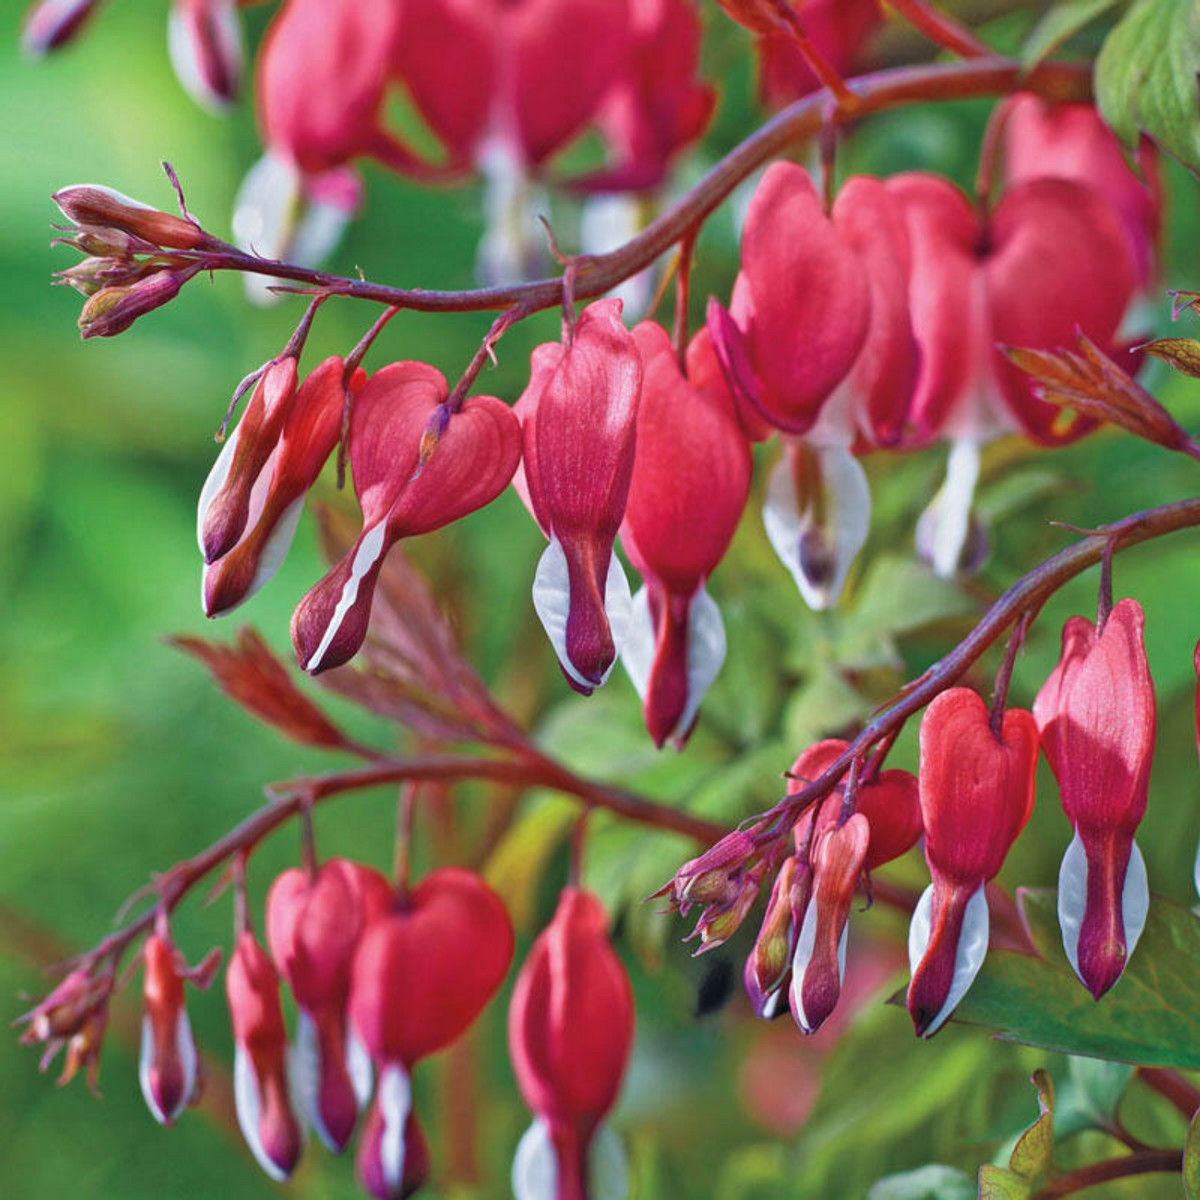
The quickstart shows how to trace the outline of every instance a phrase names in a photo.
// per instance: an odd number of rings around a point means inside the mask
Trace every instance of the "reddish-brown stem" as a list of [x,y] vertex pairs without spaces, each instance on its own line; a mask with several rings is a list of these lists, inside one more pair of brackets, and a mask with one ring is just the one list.
[[451,392],[446,402],[451,412],[457,412],[461,407],[468,393],[481,371],[486,361],[495,362],[494,346],[512,326],[529,314],[524,304],[516,304],[496,318],[467,367]]
[[996,676],[992,699],[990,715],[990,726],[993,735],[998,741],[1002,740],[1003,724],[1010,684],[1017,657],[1023,643],[1025,635],[1034,615],[1032,610],[1027,610],[1019,619],[1014,626],[1008,640],[1004,657]]
[[781,23],[791,35],[812,72],[837,103],[838,107],[850,112],[857,108],[858,99],[848,86],[846,82],[820,49],[810,38],[800,16],[787,0],[774,0],[774,8]]
[[675,286],[675,303],[673,333],[673,344],[680,371],[686,372],[686,355],[689,331],[689,315],[691,272],[698,229],[694,228],[685,233],[679,244],[678,263]]
[[1033,1200],[1051,1200],[1085,1190],[1111,1180],[1155,1172],[1176,1173],[1181,1172],[1183,1159],[1182,1150],[1160,1149],[1147,1149],[1117,1158],[1101,1161],[1058,1176],[1034,1195]]
[[1174,1105],[1184,1117],[1190,1120],[1200,1108],[1200,1090],[1177,1071],[1164,1068],[1140,1067],[1137,1076],[1146,1084]]
[[992,605],[965,640],[925,672],[915,684],[908,687],[895,702],[878,712],[823,774],[755,819],[764,822],[763,844],[777,839],[789,830],[803,811],[832,791],[857,757],[901,726],[942,691],[956,683],[966,671],[1023,613],[1035,612],[1051,593],[1101,559],[1110,543],[1120,550],[1179,529],[1200,525],[1200,498],[1192,498],[1131,515],[1059,552],[1016,582]]
[[968,59],[988,56],[993,52],[968,29],[931,6],[924,0],[887,0],[888,5],[912,26],[940,47]]
[[[574,285],[574,298],[582,301],[602,294],[644,269],[680,240],[686,230],[703,221],[747,176],[792,145],[819,132],[831,98],[823,89],[782,110],[717,163],[689,192],[630,241],[609,254],[580,259]],[[1020,88],[1054,100],[1088,100],[1091,95],[1091,64],[1048,62],[1026,75],[1018,62],[1002,57],[986,57],[967,62],[895,68],[848,80],[847,85],[857,98],[856,117],[915,103],[1001,95]],[[203,255],[205,269],[242,271],[289,279],[323,291],[421,311],[496,311],[523,304],[531,313],[562,304],[565,280],[560,277],[507,286],[458,291],[397,288],[253,256],[229,245]]]

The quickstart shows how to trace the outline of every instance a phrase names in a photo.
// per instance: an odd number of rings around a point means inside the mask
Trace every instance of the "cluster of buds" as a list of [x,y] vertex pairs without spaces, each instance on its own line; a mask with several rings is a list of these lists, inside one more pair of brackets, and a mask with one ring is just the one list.
[[184,285],[203,268],[202,252],[221,246],[192,219],[159,211],[103,186],[86,184],[64,187],[52,197],[70,223],[54,243],[70,245],[87,256],[79,264],[58,273],[58,281],[74,288],[86,297],[78,322],[82,338],[113,336],[128,329],[137,318],[172,301]]
[[111,966],[94,968],[80,966],[69,972],[54,989],[33,1008],[19,1018],[17,1023],[26,1025],[20,1037],[21,1044],[45,1045],[39,1069],[45,1071],[60,1051],[65,1051],[63,1066],[58,1081],[60,1085],[67,1083],[82,1069],[93,1092],[98,1090],[99,1059],[108,1022],[108,1005],[114,989],[114,971]]

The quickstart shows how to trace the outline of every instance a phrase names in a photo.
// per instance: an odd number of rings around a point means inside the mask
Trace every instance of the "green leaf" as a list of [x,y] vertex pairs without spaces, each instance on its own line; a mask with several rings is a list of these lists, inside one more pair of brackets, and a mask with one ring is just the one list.
[[1031,70],[1061,45],[1114,5],[1118,0],[1062,0],[1049,9],[1038,22],[1027,38],[1020,55],[1022,63],[1027,70]]
[[1054,1091],[1052,1079],[1044,1069],[1037,1069],[1031,1080],[1038,1089],[1039,1117],[1018,1139],[1010,1157],[1009,1169],[1028,1181],[1032,1181],[1049,1172],[1054,1138]]
[[978,1194],[979,1200],[1029,1200],[1032,1194],[1032,1190],[1028,1181],[1011,1170],[991,1164],[986,1164],[980,1168]]
[[[1071,1057],[1069,1061],[1069,1081],[1080,1102],[1096,1117],[1109,1119],[1113,1117],[1131,1077],[1134,1068],[1128,1064],[1083,1057]],[[1061,1099],[1057,1110],[1060,1116],[1063,1106]]]
[[867,1194],[866,1200],[973,1200],[977,1193],[973,1180],[963,1170],[940,1164],[930,1164],[918,1169],[885,1177],[873,1185]]
[[1200,171],[1200,102],[1197,95],[1197,72],[1200,67],[1200,8],[1190,0],[1139,0],[1109,34],[1096,61],[1094,86],[1098,105],[1105,120],[1131,150],[1136,147],[1140,132],[1146,132],[1162,149],[1193,171]]
[[1200,1112],[1196,1112],[1189,1124],[1184,1147],[1182,1174],[1182,1178],[1186,1200],[1200,1200]]
[[1145,931],[1120,981],[1097,1003],[1076,980],[1058,941],[1055,891],[1022,889],[1018,896],[1023,918],[1041,958],[1009,951],[992,952],[954,1019],[995,1029],[1000,1038],[1066,1053],[1144,1065],[1200,1069],[1200,922],[1189,910],[1153,895]]

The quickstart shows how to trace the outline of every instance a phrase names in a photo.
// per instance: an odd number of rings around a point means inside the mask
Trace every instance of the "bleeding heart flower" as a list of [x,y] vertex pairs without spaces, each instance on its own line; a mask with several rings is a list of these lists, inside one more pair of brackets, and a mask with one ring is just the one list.
[[40,57],[59,48],[73,40],[85,26],[91,16],[99,6],[100,0],[39,0],[30,9],[24,23],[21,40],[21,46],[24,53],[33,57]]
[[412,1171],[426,1163],[428,1157],[414,1147],[424,1145],[412,1117],[411,1069],[416,1062],[450,1044],[465,1032],[501,985],[511,962],[514,941],[511,922],[500,898],[478,875],[456,868],[442,868],[425,877],[413,890],[394,899],[391,911],[367,927],[354,956],[348,1012],[350,1023],[371,1054],[378,1071],[377,1094],[358,1153],[359,1176],[374,1195],[391,1200],[411,1191]]
[[236,0],[174,0],[168,20],[168,49],[177,77],[190,96],[205,108],[219,112],[226,111],[238,95],[244,64],[244,51]]
[[260,1166],[274,1180],[283,1181],[292,1174],[303,1148],[302,1132],[291,1107],[287,1067],[287,1037],[279,994],[279,980],[271,961],[250,931],[239,934],[226,976],[226,989],[235,1043],[234,1085],[237,1114],[244,1138]]
[[622,646],[630,618],[630,589],[612,547],[624,516],[634,464],[642,365],[635,342],[620,320],[621,302],[601,299],[584,309],[566,343],[542,345],[533,352],[530,383],[514,408],[522,421],[523,463],[514,485],[550,543],[539,562],[533,585],[534,605],[571,686],[586,695],[607,680]]
[[843,825],[836,825],[816,835],[813,842],[811,895],[798,931],[791,966],[792,977],[789,998],[792,1014],[801,1031],[807,1034],[815,1032],[833,1011],[838,999],[844,975],[848,917],[855,890],[864,867],[871,834],[867,817],[855,812]]
[[142,952],[144,967],[144,1011],[139,1062],[139,1079],[147,1105],[156,1120],[169,1127],[196,1097],[199,1084],[199,1057],[185,1006],[184,983],[190,974],[163,921],[162,927],[147,937]]
[[291,1066],[298,1103],[326,1146],[338,1153],[349,1143],[359,1112],[369,1099],[371,1090],[371,1061],[364,1046],[347,1027],[345,1016],[354,953],[365,929],[389,909],[392,897],[389,883],[379,872],[341,858],[324,863],[314,877],[294,868],[283,872],[272,885],[266,904],[267,936],[272,955],[295,997],[299,1013]]
[[609,940],[605,910],[595,896],[574,886],[563,889],[554,918],[534,943],[517,978],[509,1010],[509,1048],[522,1098],[537,1117],[517,1149],[512,1182],[518,1200],[556,1200],[625,1193],[598,1176],[613,1173],[612,1165],[600,1165],[614,1153],[604,1142],[616,1142],[602,1121],[615,1102],[632,1048],[634,1029],[633,997],[629,979]]
[[1010,99],[1004,121],[1004,172],[1010,185],[1041,177],[1072,179],[1090,187],[1107,201],[1123,224],[1139,286],[1145,290],[1153,286],[1158,274],[1157,253],[1160,240],[1163,196],[1158,157],[1150,140],[1143,138],[1136,159],[1137,172],[1129,166],[1122,144],[1091,104],[1052,104],[1026,92]]
[[1156,726],[1156,702],[1143,639],[1144,613],[1138,601],[1128,597],[1117,604],[1099,629],[1084,617],[1072,617],[1064,624],[1060,661],[1037,695],[1033,710],[1047,759],[1059,784],[1063,807],[1074,828],[1074,837],[1064,857],[1059,875],[1058,908],[1064,948],[1076,974],[1097,1000],[1118,980],[1143,930],[1150,902],[1145,863],[1133,837],[1145,811]]
[[[365,639],[377,577],[389,548],[400,539],[430,532],[489,504],[510,482],[521,454],[521,430],[512,409],[492,396],[473,396],[454,414],[444,406],[449,394],[445,378],[434,368],[419,362],[398,362],[379,370],[356,397],[351,417],[349,448],[355,489],[363,514],[363,531],[340,562],[304,596],[292,617],[292,639],[301,665],[312,674],[348,662]],[[422,443],[432,423],[444,431],[422,465]]]
[[743,239],[742,265],[729,313],[710,300],[708,325],[751,436],[765,436],[773,426],[786,434],[783,457],[769,477],[763,516],[769,538],[809,606],[821,610],[835,603],[870,527],[870,492],[854,451],[897,442],[906,419],[916,377],[917,349],[908,314],[909,244],[902,210],[879,181],[856,176],[843,187],[828,218],[806,171],[780,163],[768,171],[752,202]]
[[[281,359],[269,365],[233,435],[226,441],[201,492],[198,510],[198,539],[206,560],[202,589],[205,614],[210,617],[225,615],[243,603],[275,575],[290,548],[306,497],[336,445],[340,432],[345,393],[343,360],[336,356],[326,359],[295,388],[295,360]],[[360,369],[349,383],[351,393],[362,389],[366,376]]]
[[646,726],[658,747],[668,740],[681,748],[694,725],[701,700],[724,661],[726,638],[719,610],[704,586],[728,547],[747,501],[752,469],[750,449],[735,416],[707,331],[702,330],[690,343],[684,375],[664,329],[652,322],[643,322],[632,332],[643,363],[643,385],[637,420],[637,449],[621,537],[631,561],[647,581],[632,601],[632,618],[621,658],[642,699]]
[[1027,377],[1001,354],[998,344],[1048,350],[1075,344],[1080,329],[1109,356],[1136,283],[1126,236],[1108,203],[1090,188],[1067,179],[1036,178],[1009,188],[987,220],[981,220],[963,192],[948,181],[934,175],[912,173],[895,176],[886,184],[905,212],[912,251],[910,309],[922,359],[911,413],[917,442],[946,436],[953,444],[945,486],[930,510],[936,527],[929,537],[935,570],[944,577],[955,573],[967,536],[971,501],[979,469],[979,446],[1005,432],[1022,432],[1044,444],[1060,444],[1083,435],[1093,423],[1077,417],[1062,423],[1062,409],[1035,397]]
[[930,1036],[938,1030],[964,996],[985,958],[990,925],[984,884],[996,875],[1032,810],[1039,735],[1033,715],[1022,709],[1006,709],[998,729],[994,729],[987,706],[974,690],[958,686],[939,694],[928,707],[921,722],[919,785],[925,832],[925,853],[933,881],[919,899],[909,930],[909,956],[912,975],[906,1000],[918,1036]]

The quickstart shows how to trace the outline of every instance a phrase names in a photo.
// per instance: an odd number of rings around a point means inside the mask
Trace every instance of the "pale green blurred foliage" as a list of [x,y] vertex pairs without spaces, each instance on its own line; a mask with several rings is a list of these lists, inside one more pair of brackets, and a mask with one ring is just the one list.
[[[289,610],[322,570],[311,521],[273,584],[220,629],[208,630],[201,613],[193,505],[233,383],[279,348],[300,311],[296,300],[267,311],[247,307],[238,279],[195,280],[180,299],[111,343],[79,343],[74,294],[46,283],[71,254],[46,249],[50,191],[69,182],[100,181],[165,207],[172,197],[157,163],[172,159],[195,212],[222,234],[238,179],[259,153],[250,103],[222,122],[197,110],[176,85],[165,55],[165,4],[134,1],[107,5],[81,43],[42,65],[18,59],[19,3],[3,0],[0,79],[4,171],[0,172],[0,628],[4,633],[0,743],[0,1011],[16,1016],[18,992],[44,989],[38,962],[99,940],[121,900],[154,870],[197,851],[259,802],[262,783],[334,764],[283,742],[222,699],[198,667],[161,643],[166,631],[223,633],[248,619],[285,653]],[[964,590],[936,583],[907,556],[912,524],[936,484],[940,453],[871,462],[878,510],[872,540],[842,612],[818,619],[807,613],[766,545],[754,507],[712,585],[730,631],[730,659],[685,755],[657,754],[642,731],[634,692],[621,674],[591,702],[569,695],[534,622],[527,591],[541,539],[512,493],[417,552],[451,602],[477,662],[502,693],[530,696],[549,745],[575,765],[731,822],[778,797],[781,773],[807,741],[848,724],[948,647],[981,602],[1066,539],[1047,519],[1090,525],[1193,491],[1196,465],[1129,439],[1105,434],[1066,452],[995,449],[981,494],[995,549],[983,576]],[[1064,1058],[991,1042],[981,1031],[952,1027],[930,1044],[915,1043],[904,1010],[871,1003],[827,1059],[816,1109],[799,1135],[780,1140],[754,1123],[738,1099],[739,1073],[762,1032],[739,995],[720,1014],[694,1019],[695,991],[713,956],[693,963],[677,942],[685,927],[636,903],[692,851],[678,839],[597,823],[587,875],[620,912],[618,943],[636,978],[640,1040],[616,1122],[631,1144],[640,1197],[855,1197],[879,1176],[939,1160],[973,1171],[1037,1113],[1027,1075],[1040,1064],[1064,1076]],[[112,1034],[101,1074],[104,1102],[37,1075],[35,1053],[0,1038],[0,1195],[13,1200],[265,1197],[277,1193],[208,1102],[169,1132],[156,1127],[141,1101],[129,1039]],[[1190,695],[1200,573],[1194,534],[1120,558],[1116,589],[1142,599],[1160,702],[1160,744],[1142,842],[1155,888],[1186,903],[1200,811]],[[337,269],[405,285],[468,286],[480,224],[477,189],[428,194],[368,168],[368,206],[337,257]],[[888,115],[869,124],[849,143],[845,168],[881,172],[927,165],[969,178],[986,105]],[[505,1059],[502,994],[477,1029],[477,1191],[462,1185],[454,1195],[505,1196],[511,1150],[527,1121]],[[367,364],[415,355],[454,375],[466,363],[489,318],[400,316]],[[388,864],[393,796],[385,791],[342,799],[318,815],[321,849]],[[561,819],[538,818],[538,797],[529,800],[508,853],[548,866],[517,903],[522,948],[546,915],[564,872]],[[745,38],[724,29],[707,51],[726,93],[705,157],[724,149],[755,120]],[[1010,883],[1051,884],[1068,831],[1046,772],[1039,806],[1003,877]],[[1014,698],[1027,704],[1055,658],[1061,619],[1094,606],[1094,581],[1086,576],[1049,603],[1015,675]],[[1194,185],[1174,170],[1168,284],[1200,287]],[[511,333],[480,387],[514,400],[535,341],[555,335],[552,316]],[[728,289],[737,252],[727,215],[717,214],[702,241],[696,297]],[[355,1197],[351,1167],[312,1145],[290,1189],[295,1197]],[[376,312],[335,301],[320,315],[307,362],[349,348]],[[227,1072],[231,1053],[220,983],[189,1002],[202,1053]],[[191,960],[227,937],[228,901],[182,907],[176,937]],[[1200,388],[1155,365],[1146,374],[1185,425],[1200,421]],[[1183,1128],[1171,1112],[1142,1098],[1125,1115],[1140,1137],[1178,1142]],[[253,858],[254,896],[295,856],[295,833],[284,830]],[[426,1064],[417,1079],[437,1164],[443,1162],[437,1064]],[[855,919],[851,943],[901,936],[901,922],[881,909]],[[1175,1196],[1178,1180],[1135,1180],[1092,1195]],[[331,701],[357,735],[386,744],[392,731]],[[483,795],[465,788],[458,818],[469,845]],[[923,864],[912,854],[890,872],[905,884],[921,884]],[[137,1022],[136,988],[117,1004],[117,1026]],[[1105,1154],[1099,1134],[1084,1134],[1065,1153]],[[728,955],[739,973],[757,913]],[[914,765],[915,728],[900,741],[896,765]],[[247,24],[255,38],[269,14],[251,8]]]

